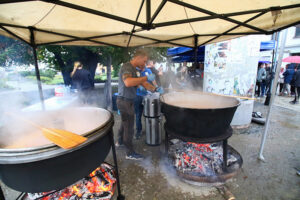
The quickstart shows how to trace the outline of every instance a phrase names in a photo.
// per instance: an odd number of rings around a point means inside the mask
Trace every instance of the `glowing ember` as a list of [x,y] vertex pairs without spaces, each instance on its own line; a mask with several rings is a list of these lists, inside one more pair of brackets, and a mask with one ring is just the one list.
[[110,165],[104,163],[85,178],[66,188],[59,191],[51,192],[36,193],[32,194],[33,193],[28,193],[24,200],[31,200],[35,199],[48,200],[71,200],[88,199],[103,200],[107,200],[111,199],[114,193],[116,180],[115,173]]
[[[171,146],[170,151],[171,155],[174,159],[174,165],[176,169],[182,172],[192,172],[200,176],[213,176],[219,174],[223,172],[223,149],[221,143],[197,144],[199,143],[185,142],[180,141],[175,144]],[[229,165],[237,161],[235,157],[229,154],[228,156],[227,165]]]

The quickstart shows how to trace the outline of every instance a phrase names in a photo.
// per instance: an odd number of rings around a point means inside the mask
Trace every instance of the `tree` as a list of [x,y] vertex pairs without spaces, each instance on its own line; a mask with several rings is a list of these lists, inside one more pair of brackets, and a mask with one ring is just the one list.
[[[114,69],[114,76],[117,76],[121,63],[128,62],[134,53],[135,48],[128,48],[105,46],[73,46],[51,45],[37,47],[38,60],[47,64],[51,67],[62,72],[65,85],[70,85],[71,83],[70,73],[73,68],[73,63],[76,61],[81,61],[86,69],[88,69],[93,77],[94,77],[98,62],[106,66],[111,58],[111,64]],[[12,64],[34,64],[32,53],[32,48],[28,45],[20,41],[14,40],[0,35],[0,65],[4,66],[8,66]],[[155,47],[149,47],[145,48],[149,53],[151,59],[160,62],[166,60],[166,56],[167,48]]]
[[6,37],[2,36],[0,36],[0,66],[5,67],[15,64],[23,64],[27,65],[35,63],[34,62],[32,54],[32,49],[30,46],[23,42]]
[[100,58],[99,54],[98,54],[88,47],[76,46],[61,46],[46,45],[48,46],[43,46],[38,48],[39,59],[50,64],[56,69],[61,71],[62,73],[65,85],[69,85],[71,84],[71,80],[70,73],[72,71],[73,67],[73,63],[76,61],[80,61],[87,70],[89,70],[93,78],[94,78],[95,73],[97,65],[100,60]]

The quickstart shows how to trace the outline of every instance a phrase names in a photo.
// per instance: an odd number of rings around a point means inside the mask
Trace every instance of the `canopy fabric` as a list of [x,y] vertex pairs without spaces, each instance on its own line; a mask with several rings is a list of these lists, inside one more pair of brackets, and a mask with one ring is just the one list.
[[267,1],[255,0],[229,0],[225,1],[213,0],[139,0],[68,0],[55,1],[43,0],[38,1],[12,0],[1,0],[0,5],[0,34],[19,39],[32,45],[54,44],[75,45],[107,45],[123,47],[154,46],[178,46],[193,47],[222,41],[250,34],[271,34],[284,28],[298,24],[300,20],[300,0],[271,0]]

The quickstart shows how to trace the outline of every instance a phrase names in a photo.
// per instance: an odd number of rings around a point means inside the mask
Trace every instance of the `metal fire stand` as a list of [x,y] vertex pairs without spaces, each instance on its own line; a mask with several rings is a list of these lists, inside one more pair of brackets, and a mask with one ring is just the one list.
[[200,138],[192,138],[179,135],[169,130],[168,131],[165,124],[165,153],[167,154],[169,150],[169,141],[172,139],[179,139],[185,142],[189,142],[202,143],[211,143],[218,142],[222,141],[223,153],[223,169],[226,173],[227,169],[227,163],[228,145],[228,138],[232,136],[232,133],[233,131],[231,127],[226,130],[225,134],[222,134],[221,137],[209,138],[204,138],[206,139]]

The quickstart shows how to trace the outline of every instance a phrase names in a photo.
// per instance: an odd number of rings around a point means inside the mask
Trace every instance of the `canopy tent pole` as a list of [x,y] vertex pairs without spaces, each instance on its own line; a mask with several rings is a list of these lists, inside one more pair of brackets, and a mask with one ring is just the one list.
[[271,114],[274,100],[274,96],[276,92],[277,86],[276,88],[279,75],[282,62],[282,59],[285,45],[286,41],[287,31],[286,29],[282,31],[282,35],[280,49],[276,70],[276,73],[275,78],[273,82],[272,87],[271,97],[270,104],[267,115],[266,120],[266,124],[262,138],[261,143],[259,155],[258,159],[264,161],[266,161],[265,160],[263,156],[263,152],[266,139],[267,138]]
[[196,34],[194,37],[194,63],[196,68],[198,61],[197,63],[198,49],[198,37]]
[[[277,33],[273,33],[272,38],[272,40],[275,40],[276,44],[277,44],[275,49],[272,50],[272,65],[270,73],[272,73],[271,78],[270,88],[269,89],[267,93],[267,97],[266,97],[264,105],[269,105],[270,101],[272,88],[273,82],[275,77],[273,75],[276,71],[277,64],[276,59],[277,61],[276,57],[278,49],[278,40],[279,32],[275,32]],[[277,89],[277,84],[276,87]],[[276,95],[276,92],[275,93]]]
[[33,27],[30,27],[30,34],[31,46],[33,51],[35,66],[35,70],[37,81],[39,93],[42,109],[43,110],[45,110],[44,99],[42,88],[40,77],[40,75],[37,59],[36,46],[34,36],[34,32]]
[[111,70],[112,60],[111,55],[108,56],[107,69],[107,80],[105,85],[106,87],[106,109],[110,111],[114,110],[112,108],[112,94],[111,77]]

